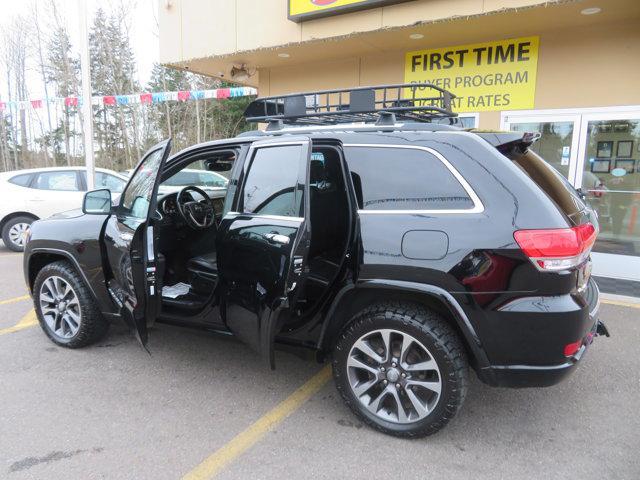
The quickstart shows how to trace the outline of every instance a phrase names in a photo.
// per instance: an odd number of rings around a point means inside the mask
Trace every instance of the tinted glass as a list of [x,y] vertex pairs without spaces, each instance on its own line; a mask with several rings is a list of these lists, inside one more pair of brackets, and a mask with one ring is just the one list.
[[224,177],[214,172],[203,172],[205,171],[199,173],[200,184],[208,187],[217,188],[223,188],[227,186],[228,180]]
[[569,218],[585,208],[585,204],[579,197],[576,191],[562,175],[554,168],[533,151],[528,150],[524,153],[512,153],[508,155],[558,206]]
[[198,172],[190,171],[186,170],[182,170],[174,175],[168,179],[162,182],[162,185],[171,186],[179,186],[183,187],[186,186],[199,185],[199,176]]
[[301,163],[302,146],[292,146],[272,147],[257,149],[247,175],[244,186],[243,199],[243,212],[250,213],[297,217],[300,216],[300,208],[302,196],[299,192],[296,196],[296,191]]
[[367,210],[424,210],[469,209],[473,208],[473,202],[459,182],[440,160],[428,152],[414,149],[382,148],[347,148],[347,161],[357,190],[361,190],[362,198],[360,208]]
[[146,157],[134,174],[122,197],[122,206],[126,214],[132,217],[146,220],[155,182],[162,159],[163,150],[156,150]]
[[124,180],[112,175],[106,173],[100,172],[95,172],[95,189],[105,188],[109,190],[113,193],[118,193],[122,192],[126,184]]
[[31,180],[32,176],[31,174],[21,174],[23,175],[18,175],[13,177],[9,179],[9,182],[20,186],[24,186],[24,187],[28,186]]
[[543,158],[565,177],[568,177],[569,171],[570,156],[574,127],[574,121],[561,121],[559,122],[523,123],[514,123],[509,126],[512,131],[525,132],[539,132],[542,136],[529,148],[534,152]]
[[203,188],[226,188],[228,181],[223,175],[217,173],[204,170],[186,169],[176,173],[176,174],[161,183],[165,186],[197,186]]
[[35,188],[44,190],[67,191],[79,191],[77,172],[71,170],[71,171],[44,172],[39,174],[36,180]]

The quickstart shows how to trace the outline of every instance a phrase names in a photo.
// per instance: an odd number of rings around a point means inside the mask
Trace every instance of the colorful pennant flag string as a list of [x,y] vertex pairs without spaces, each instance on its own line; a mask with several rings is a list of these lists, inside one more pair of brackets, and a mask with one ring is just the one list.
[[[108,106],[158,103],[168,101],[183,101],[209,99],[225,99],[256,95],[257,89],[250,87],[234,87],[205,90],[193,90],[166,92],[144,92],[140,94],[96,96],[92,97],[92,105],[104,105]],[[47,103],[47,99],[37,99],[33,100],[0,102],[0,111],[7,109],[13,109],[24,110],[29,108],[40,109]],[[76,107],[82,104],[82,97],[70,96],[68,97],[54,97],[48,99],[48,103],[62,105],[69,107]]]

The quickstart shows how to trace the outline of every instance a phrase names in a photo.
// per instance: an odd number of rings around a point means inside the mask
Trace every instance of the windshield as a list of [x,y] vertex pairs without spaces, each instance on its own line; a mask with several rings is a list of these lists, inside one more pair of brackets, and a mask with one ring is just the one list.
[[228,178],[219,173],[205,170],[204,169],[188,168],[180,171],[175,174],[161,183],[161,186],[174,187],[196,186],[205,189],[226,189],[228,182]]

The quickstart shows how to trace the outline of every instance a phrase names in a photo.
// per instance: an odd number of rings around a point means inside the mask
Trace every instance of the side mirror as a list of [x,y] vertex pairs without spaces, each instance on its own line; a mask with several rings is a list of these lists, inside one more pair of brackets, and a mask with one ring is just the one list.
[[98,190],[94,190],[86,193],[84,197],[82,211],[86,214],[102,215],[111,213],[112,207],[111,192],[107,189],[100,189]]

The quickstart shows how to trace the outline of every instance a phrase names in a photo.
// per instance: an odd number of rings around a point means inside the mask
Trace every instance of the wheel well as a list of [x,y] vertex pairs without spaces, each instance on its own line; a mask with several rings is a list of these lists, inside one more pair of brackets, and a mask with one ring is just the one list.
[[29,260],[29,288],[32,292],[34,282],[36,277],[41,269],[47,265],[61,260],[66,261],[71,264],[68,260],[64,255],[46,252],[32,254]]
[[0,222],[0,231],[2,230],[7,222],[14,218],[23,216],[33,218],[34,220],[38,220],[39,218],[37,216],[27,212],[14,212],[5,216]]
[[402,292],[392,289],[387,290],[375,288],[362,291],[350,290],[339,300],[339,304],[329,322],[321,347],[322,355],[330,353],[341,332],[346,328],[356,314],[371,304],[392,300],[408,303],[419,304],[439,314],[453,329],[461,340],[471,364],[476,365],[478,360],[465,335],[455,318],[451,308],[443,300],[430,294],[419,292]]

